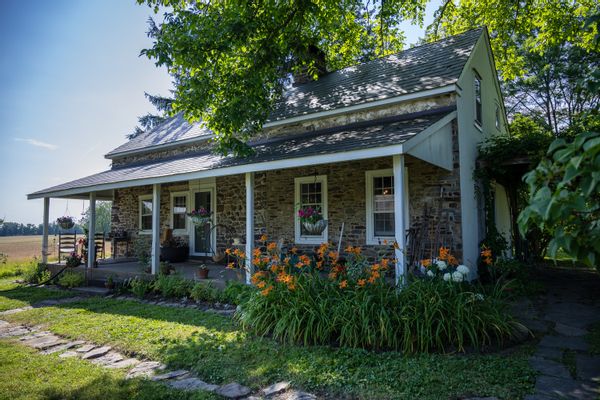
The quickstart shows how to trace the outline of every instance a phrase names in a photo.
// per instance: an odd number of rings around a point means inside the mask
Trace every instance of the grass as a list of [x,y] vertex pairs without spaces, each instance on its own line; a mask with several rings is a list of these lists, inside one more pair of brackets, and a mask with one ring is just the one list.
[[68,292],[43,288],[27,287],[14,283],[14,277],[10,278],[0,279],[0,312],[11,309],[23,307],[37,303],[43,300],[70,297],[74,295]]
[[510,354],[471,355],[467,356],[430,355],[406,356],[392,352],[382,353],[326,347],[306,347],[279,344],[270,339],[253,337],[241,330],[228,318],[189,309],[176,309],[111,299],[91,298],[79,302],[53,307],[34,309],[7,316],[8,320],[32,325],[42,324],[55,333],[73,338],[82,338],[98,343],[112,345],[122,351],[165,362],[172,368],[190,368],[206,381],[220,384],[236,381],[250,386],[255,389],[282,380],[290,380],[297,387],[336,398],[436,399],[469,396],[495,396],[505,399],[521,398],[533,390],[534,372],[529,368],[527,360],[531,348],[523,347]]
[[73,358],[61,359],[55,355],[45,356],[41,355],[35,351],[22,345],[4,340],[0,341],[0,398],[16,400],[55,399],[136,399],[140,400],[159,399],[213,399],[217,396],[199,392],[192,394],[179,391],[151,381],[139,379],[124,380],[124,371],[103,369],[88,362]]

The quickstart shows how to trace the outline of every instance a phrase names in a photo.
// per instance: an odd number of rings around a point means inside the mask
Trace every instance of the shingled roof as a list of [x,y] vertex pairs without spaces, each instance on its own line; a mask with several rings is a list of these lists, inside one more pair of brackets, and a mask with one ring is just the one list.
[[[290,118],[383,100],[412,93],[444,87],[457,82],[474,46],[481,35],[483,27],[440,40],[411,48],[396,54],[326,74],[317,81],[291,87],[276,104],[267,122],[281,121]],[[190,124],[179,114],[152,130],[144,133],[111,151],[105,156],[109,158],[125,153],[143,150],[151,150],[155,147],[172,145],[209,138],[212,132],[198,124]]]
[[173,180],[190,178],[187,174],[200,173],[216,170],[215,176],[232,174],[231,168],[275,161],[325,155],[369,149],[373,149],[402,144],[452,113],[455,107],[444,107],[438,109],[377,120],[361,122],[335,128],[330,128],[308,133],[265,140],[251,144],[255,154],[247,157],[220,156],[209,151],[202,151],[159,160],[148,161],[118,167],[30,194],[28,198],[37,198],[60,192],[75,190],[82,193],[91,188],[100,186],[104,190],[109,190],[123,184],[134,186],[147,179],[175,178]]

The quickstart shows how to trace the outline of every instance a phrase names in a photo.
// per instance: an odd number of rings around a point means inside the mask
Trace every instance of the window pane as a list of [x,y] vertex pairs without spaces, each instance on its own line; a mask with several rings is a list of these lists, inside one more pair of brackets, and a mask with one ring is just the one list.
[[142,215],[151,215],[152,213],[152,200],[142,200],[142,209],[141,211]]
[[174,214],[173,217],[173,229],[186,229],[186,215],[184,214]]
[[376,213],[374,216],[374,232],[375,236],[379,237],[388,236],[394,236],[395,232],[394,225],[394,213]]
[[144,230],[151,230],[152,228],[152,216],[150,215],[143,215],[141,218],[141,229]]

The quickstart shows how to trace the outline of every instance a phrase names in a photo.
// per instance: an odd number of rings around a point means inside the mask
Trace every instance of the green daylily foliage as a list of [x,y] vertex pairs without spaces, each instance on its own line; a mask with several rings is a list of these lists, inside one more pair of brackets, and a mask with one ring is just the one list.
[[552,236],[548,249],[549,256],[555,257],[559,249],[590,266],[594,266],[600,270],[600,132],[585,132],[577,136],[573,141],[569,142],[564,139],[557,139],[550,145],[547,155],[536,168],[525,176],[525,180],[529,187],[530,197],[529,205],[523,210],[519,217],[519,227],[522,234],[526,233],[530,227],[537,226],[551,232]]

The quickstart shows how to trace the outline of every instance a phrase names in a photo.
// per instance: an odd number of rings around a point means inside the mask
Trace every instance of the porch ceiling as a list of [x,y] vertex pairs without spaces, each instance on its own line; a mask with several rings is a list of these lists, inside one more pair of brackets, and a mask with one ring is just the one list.
[[201,152],[165,159],[119,167],[29,194],[28,199],[48,197],[76,197],[93,191],[107,193],[113,189],[202,178],[295,167],[403,154],[402,144],[424,132],[435,131],[453,119],[456,114],[452,106],[432,110],[373,121],[362,122],[346,126],[287,136],[251,143],[254,153],[251,157],[239,158],[231,156],[224,157],[208,152]]

